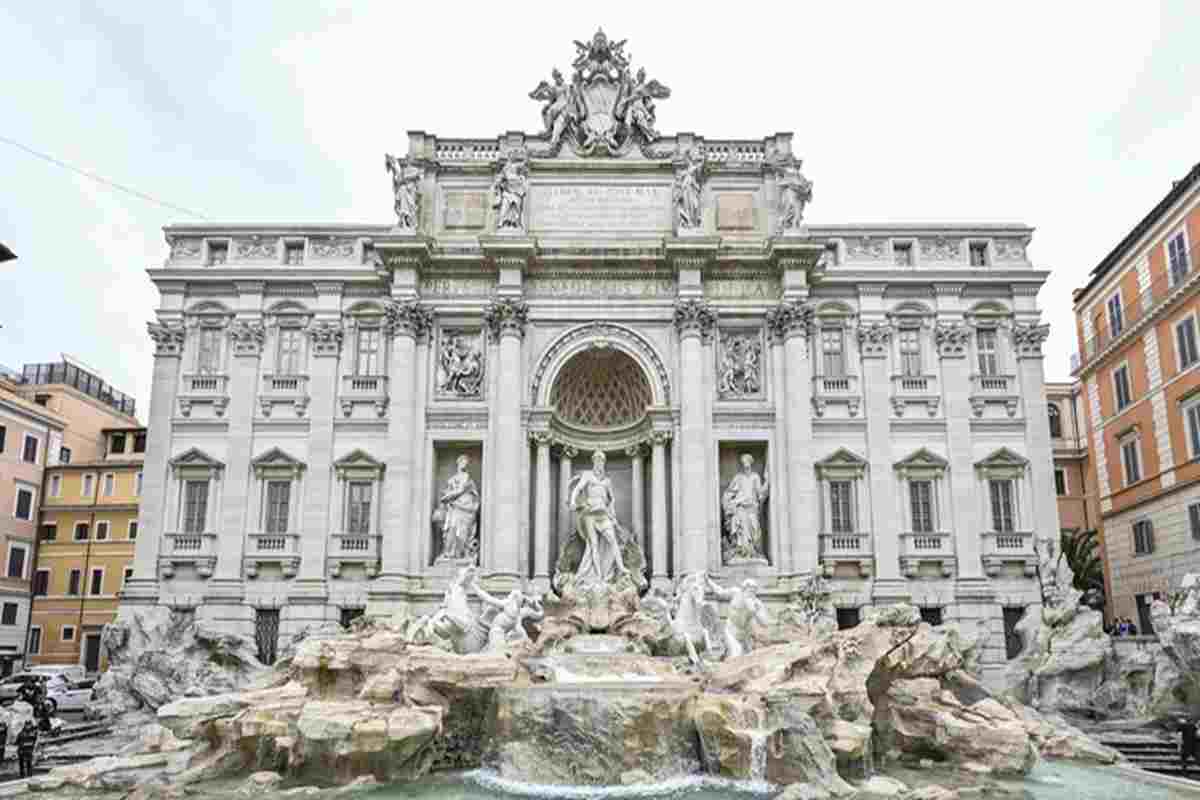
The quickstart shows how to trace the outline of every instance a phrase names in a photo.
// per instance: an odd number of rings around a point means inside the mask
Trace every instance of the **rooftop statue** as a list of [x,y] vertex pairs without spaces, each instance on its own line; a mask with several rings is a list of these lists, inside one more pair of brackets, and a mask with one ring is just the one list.
[[397,227],[404,230],[415,231],[418,225],[419,215],[419,196],[418,185],[421,178],[420,170],[410,167],[408,159],[385,154],[385,167],[392,176],[394,199],[394,209],[397,216]]
[[525,228],[524,213],[524,205],[529,183],[526,155],[522,149],[514,149],[509,152],[493,182],[493,207],[496,211],[496,231],[523,232]]

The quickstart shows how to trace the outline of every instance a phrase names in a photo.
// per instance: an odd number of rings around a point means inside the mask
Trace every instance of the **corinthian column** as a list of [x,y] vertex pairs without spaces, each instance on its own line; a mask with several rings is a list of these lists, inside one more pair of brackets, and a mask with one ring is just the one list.
[[484,317],[491,336],[499,345],[498,372],[500,383],[493,408],[496,450],[494,456],[496,482],[491,554],[494,562],[483,567],[489,568],[493,575],[515,579],[521,576],[520,538],[522,514],[520,485],[523,459],[527,453],[520,414],[522,390],[521,345],[528,316],[528,307],[524,301],[512,298],[498,298],[485,309]]
[[705,471],[707,439],[706,400],[704,393],[704,372],[703,343],[711,334],[716,322],[716,314],[705,301],[696,299],[679,300],[675,305],[674,318],[680,341],[680,440],[682,472],[679,488],[683,500],[677,558],[680,572],[684,574],[707,569],[707,536],[709,503]]
[[534,566],[534,576],[535,592],[546,592],[549,588],[551,521],[551,490],[550,449],[552,441],[550,434],[545,431],[539,431],[531,434],[531,439],[537,449],[534,493],[535,497]]
[[788,301],[781,304],[767,313],[767,325],[773,336],[783,341],[786,389],[781,409],[785,418],[788,494],[788,513],[789,529],[785,534],[789,545],[783,549],[791,555],[787,571],[815,574],[819,558],[819,546],[812,444],[811,402],[812,394],[811,363],[809,357],[809,340],[812,328],[812,308],[805,303]]
[[670,438],[670,433],[666,431],[657,431],[652,435],[651,488],[651,517],[652,587],[669,589],[670,580],[667,561],[668,545],[668,534],[666,478],[667,462],[665,452],[666,445]]
[[410,548],[416,544],[410,530],[414,452],[417,446],[413,440],[414,416],[417,399],[415,395],[415,357],[417,338],[427,330],[431,321],[431,312],[415,300],[391,301],[386,307],[387,331],[391,338],[388,378],[389,393],[388,404],[389,429],[384,450],[385,469],[383,492],[384,497],[381,548],[381,574],[371,586],[369,598],[372,604],[400,601]]

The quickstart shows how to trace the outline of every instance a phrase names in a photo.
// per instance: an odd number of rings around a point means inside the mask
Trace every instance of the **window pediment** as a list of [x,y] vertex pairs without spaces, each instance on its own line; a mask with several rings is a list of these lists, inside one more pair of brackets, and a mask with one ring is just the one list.
[[261,478],[267,475],[285,475],[293,477],[297,476],[307,467],[304,463],[294,458],[278,447],[274,447],[252,460],[251,464],[257,476]]
[[904,477],[921,477],[940,476],[948,469],[949,463],[946,459],[926,448],[921,448],[894,464],[894,468]]
[[205,453],[198,448],[193,447],[170,460],[169,464],[177,476],[186,473],[194,475],[198,474],[213,475],[224,469],[224,464]]
[[376,479],[382,475],[385,465],[372,457],[362,449],[356,449],[334,462],[333,466],[338,475],[343,478],[361,477]]
[[859,478],[864,474],[868,464],[866,460],[846,448],[840,448],[814,465],[822,478]]
[[1026,458],[1004,446],[975,464],[975,469],[988,477],[1006,478],[1017,478],[1024,474],[1029,462]]

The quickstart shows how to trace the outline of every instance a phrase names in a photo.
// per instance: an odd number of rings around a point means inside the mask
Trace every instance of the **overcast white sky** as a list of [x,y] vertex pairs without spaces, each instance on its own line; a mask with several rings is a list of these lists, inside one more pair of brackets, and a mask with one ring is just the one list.
[[[816,189],[810,222],[1023,221],[1036,227],[1030,256],[1053,274],[1038,299],[1052,330],[1046,362],[1047,379],[1066,379],[1068,354],[1075,349],[1070,290],[1200,157],[1200,20],[1195,2],[1057,2],[703,3],[413,3],[376,3],[15,3],[0,9],[4,46],[0,62],[0,135],[223,222],[391,222],[391,199],[382,153],[404,151],[409,128],[449,136],[493,136],[509,129],[539,130],[538,104],[525,96],[555,66],[565,70],[573,55],[572,39],[585,39],[601,26],[674,95],[658,105],[660,129],[750,139],[789,129]],[[153,357],[145,328],[158,297],[143,271],[165,257],[161,226],[191,218],[93,183],[0,142],[0,236],[20,257],[0,268],[0,363],[16,368],[71,352],[137,398],[144,419]]]

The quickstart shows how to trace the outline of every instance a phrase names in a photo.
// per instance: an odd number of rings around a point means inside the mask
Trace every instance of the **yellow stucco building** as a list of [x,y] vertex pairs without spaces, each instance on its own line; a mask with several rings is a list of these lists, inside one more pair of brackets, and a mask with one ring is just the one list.
[[103,669],[100,636],[103,626],[115,618],[120,593],[130,573],[136,544],[146,428],[126,427],[105,430],[106,452],[104,459],[50,467],[46,470],[33,578],[33,603],[28,650],[31,663],[83,664],[90,673]]

